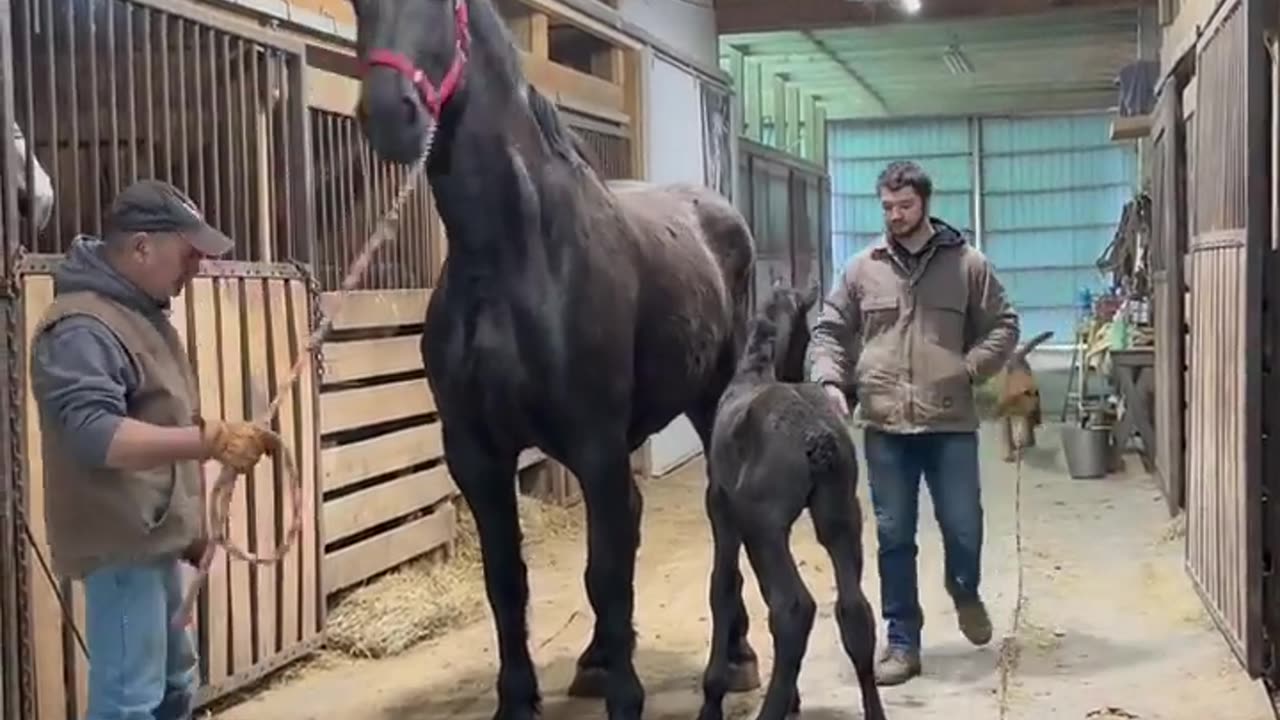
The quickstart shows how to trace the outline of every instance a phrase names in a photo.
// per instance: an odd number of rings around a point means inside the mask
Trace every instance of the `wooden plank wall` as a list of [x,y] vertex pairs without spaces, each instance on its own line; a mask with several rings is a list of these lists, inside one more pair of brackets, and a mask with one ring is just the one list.
[[1155,410],[1157,475],[1171,516],[1182,509],[1184,497],[1184,404],[1186,327],[1183,298],[1186,284],[1183,269],[1183,257],[1186,250],[1186,159],[1180,86],[1171,79],[1158,98],[1152,148],[1153,245],[1150,249],[1155,321],[1157,326],[1155,337]]
[[[254,567],[219,553],[201,597],[194,630],[201,662],[201,705],[246,685],[319,644],[324,622],[324,607],[320,591],[319,531],[316,495],[317,410],[314,377],[306,373],[277,415],[275,426],[295,453],[302,484],[303,533],[292,551],[280,565]],[[304,279],[200,276],[175,302],[171,320],[186,344],[198,377],[202,412],[207,418],[240,419],[259,414],[305,344],[310,331],[310,302]],[[37,715],[29,720],[70,720],[84,715],[87,663],[60,608],[53,588],[29,545],[28,568],[34,568],[30,594]],[[231,512],[233,540],[254,552],[264,552],[281,542],[291,519],[288,509],[291,496],[281,470],[266,461],[236,487]],[[41,555],[49,557],[44,526],[41,435],[28,375],[24,415],[28,487],[26,511]],[[23,281],[23,336],[29,349],[29,335],[53,297],[52,277],[46,274],[27,274]],[[68,599],[76,626],[83,632],[84,601],[81,583],[62,581],[58,590]],[[204,469],[211,484],[221,467],[209,462]]]
[[1250,675],[1262,668],[1261,596],[1262,578],[1260,439],[1260,323],[1261,314],[1260,277],[1254,274],[1259,246],[1251,241],[1249,226],[1249,98],[1243,65],[1250,59],[1245,4],[1238,0],[1223,4],[1219,22],[1204,35],[1198,48],[1195,171],[1197,176],[1192,197],[1194,235],[1190,240],[1186,261],[1189,326],[1187,353],[1187,569],[1209,612]]
[[456,532],[455,488],[445,465],[441,428],[424,372],[418,346],[430,290],[369,290],[322,294],[323,311],[333,320],[334,333],[324,346],[320,400],[321,474],[325,536],[324,559],[325,594],[332,594],[451,542]]

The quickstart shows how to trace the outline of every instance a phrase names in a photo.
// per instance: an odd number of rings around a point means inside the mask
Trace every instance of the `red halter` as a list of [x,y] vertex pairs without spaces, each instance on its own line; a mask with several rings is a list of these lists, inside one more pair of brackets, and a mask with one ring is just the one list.
[[426,76],[425,72],[415,66],[409,58],[399,52],[377,48],[370,50],[362,68],[362,74],[377,66],[390,67],[409,79],[418,91],[424,105],[433,118],[438,120],[442,107],[458,88],[466,64],[470,41],[468,7],[466,0],[454,0],[455,32],[455,55],[451,66],[437,88]]

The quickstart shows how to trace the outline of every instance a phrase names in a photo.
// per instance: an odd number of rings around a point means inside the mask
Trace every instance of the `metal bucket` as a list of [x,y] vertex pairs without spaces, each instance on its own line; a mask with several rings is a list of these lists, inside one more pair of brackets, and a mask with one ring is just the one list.
[[1085,428],[1074,426],[1063,427],[1062,444],[1069,475],[1074,479],[1089,479],[1106,477],[1108,471],[1111,445],[1111,432],[1109,427],[1095,427]]

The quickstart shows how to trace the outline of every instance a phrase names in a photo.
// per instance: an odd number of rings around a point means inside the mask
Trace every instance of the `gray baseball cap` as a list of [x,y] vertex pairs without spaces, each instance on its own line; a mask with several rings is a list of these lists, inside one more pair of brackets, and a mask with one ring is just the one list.
[[210,225],[194,202],[185,194],[169,183],[152,179],[145,179],[133,183],[118,194],[107,214],[104,225],[108,235],[153,232],[179,232],[198,250],[207,256],[216,257],[224,255],[234,247],[234,241]]

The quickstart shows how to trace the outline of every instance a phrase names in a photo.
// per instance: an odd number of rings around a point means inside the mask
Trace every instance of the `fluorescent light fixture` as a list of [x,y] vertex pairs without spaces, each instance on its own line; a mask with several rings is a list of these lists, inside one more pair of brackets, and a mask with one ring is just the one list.
[[921,9],[922,5],[921,0],[900,0],[901,8],[906,12],[912,14],[918,13]]
[[974,69],[968,60],[961,52],[957,46],[951,45],[943,54],[942,58],[944,63],[952,75],[972,74]]

